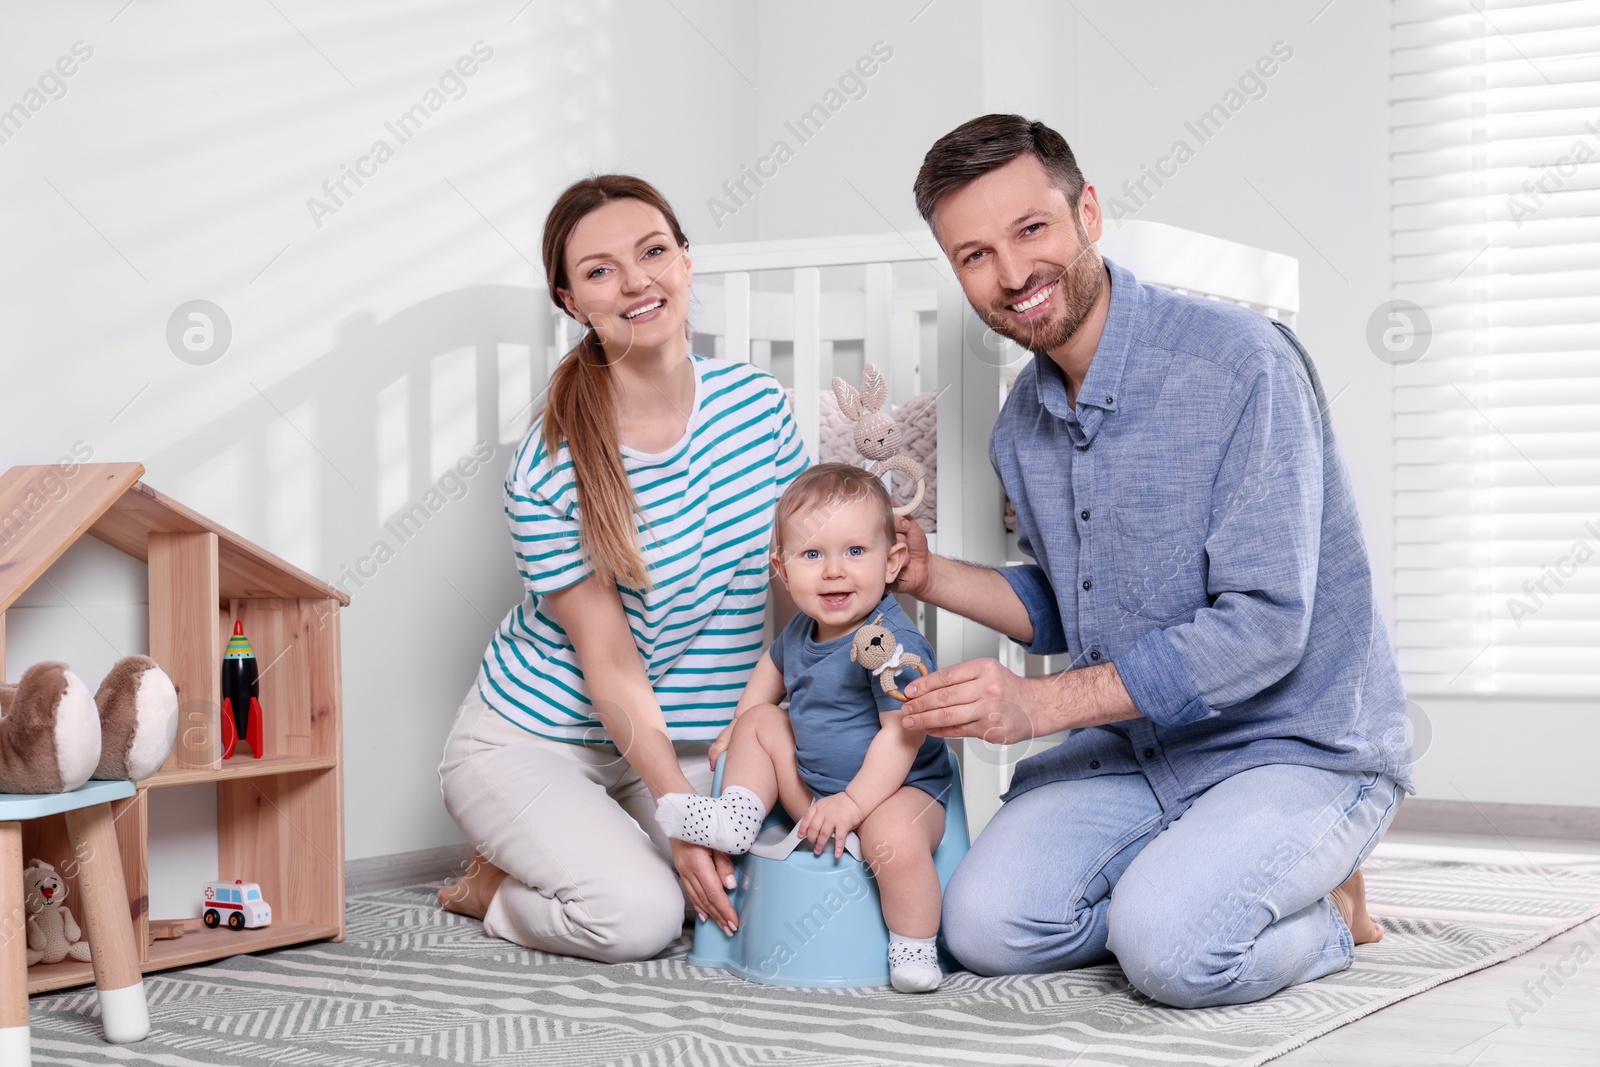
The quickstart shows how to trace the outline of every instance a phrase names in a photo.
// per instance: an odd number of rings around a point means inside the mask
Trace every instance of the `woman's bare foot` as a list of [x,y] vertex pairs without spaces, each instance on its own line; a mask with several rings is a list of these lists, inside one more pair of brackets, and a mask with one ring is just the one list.
[[456,881],[442,888],[437,895],[438,904],[445,910],[482,921],[498,888],[507,875],[475,852],[464,875]]
[[1329,894],[1349,929],[1356,945],[1371,943],[1381,940],[1384,931],[1370,916],[1367,906],[1363,874],[1359,868],[1349,879]]

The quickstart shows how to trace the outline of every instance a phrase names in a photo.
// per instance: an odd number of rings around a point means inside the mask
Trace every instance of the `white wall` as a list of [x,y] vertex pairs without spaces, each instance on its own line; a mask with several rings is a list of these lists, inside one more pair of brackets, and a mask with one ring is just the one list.
[[[443,737],[493,624],[518,595],[498,509],[498,481],[540,376],[549,319],[537,254],[543,212],[564,183],[590,170],[635,170],[662,186],[695,242],[899,229],[920,233],[909,189],[924,150],[943,132],[985,110],[1017,110],[1049,120],[1067,136],[1104,200],[1137,175],[1280,39],[1295,55],[1136,215],[1296,255],[1302,264],[1302,334],[1322,371],[1361,507],[1382,605],[1392,605],[1390,371],[1365,348],[1365,319],[1387,294],[1387,7],[1353,4],[1288,8],[1259,0],[1215,8],[1080,3],[935,1],[745,5],[732,0],[446,3],[279,4],[105,3],[10,5],[0,35],[0,106],[8,106],[79,39],[95,54],[0,150],[0,194],[9,208],[0,254],[0,310],[6,390],[0,396],[0,464],[51,461],[82,439],[100,460],[142,460],[150,483],[355,595],[344,617],[348,853],[353,859],[459,841],[439,802],[435,769]],[[1575,764],[1596,736],[1591,707],[1576,703],[1513,708],[1427,701],[1433,745],[1420,767],[1425,796],[1600,805],[1600,789]],[[9,672],[45,654],[93,666],[142,645],[142,575],[84,548],[11,619]],[[480,39],[494,56],[319,229],[305,204]],[[719,220],[708,204],[879,40],[894,50],[865,87],[744,206]],[[233,344],[217,363],[192,367],[169,352],[164,331],[173,308],[196,297],[216,301],[232,320]],[[481,440],[495,456],[413,541],[397,546],[382,527]],[[1564,738],[1557,751],[1510,755],[1496,726],[1514,711],[1520,724]],[[383,537],[396,554],[360,585],[344,576]]]
[[[8,5],[0,38],[0,99],[8,106],[79,39],[94,54],[0,149],[0,194],[7,206],[0,270],[5,388],[0,395],[0,464],[53,461],[82,439],[98,461],[141,460],[151,484],[355,595],[343,616],[347,839],[351,858],[413,850],[460,840],[439,801],[436,770],[443,739],[493,626],[519,595],[499,508],[499,482],[542,371],[548,299],[537,263],[543,213],[565,183],[592,170],[638,170],[686,205],[737,167],[756,113],[755,92],[705,42],[754,67],[754,23],[733,0],[665,5],[644,0],[575,4],[515,3],[311,4],[147,4]],[[71,552],[10,616],[8,673],[40,657],[66,658],[94,677],[117,655],[145,649],[143,569],[91,542]],[[375,174],[317,227],[305,202],[386,132],[478,40],[494,54]],[[181,362],[166,346],[166,321],[176,306],[197,297],[220,304],[233,325],[231,347],[205,367]],[[495,455],[415,538],[402,545],[382,527],[481,440]],[[395,555],[359,586],[347,574],[383,538]],[[735,237],[754,236],[754,217],[727,227]]]

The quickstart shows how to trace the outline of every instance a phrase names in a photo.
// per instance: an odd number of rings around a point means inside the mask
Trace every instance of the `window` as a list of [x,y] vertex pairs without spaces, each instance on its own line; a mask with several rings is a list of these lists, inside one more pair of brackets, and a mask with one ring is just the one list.
[[1600,366],[1600,6],[1593,2],[1394,0],[1391,83],[1391,230],[1396,301],[1370,331],[1395,354],[1397,645],[1408,690],[1415,693],[1593,695],[1600,691]]

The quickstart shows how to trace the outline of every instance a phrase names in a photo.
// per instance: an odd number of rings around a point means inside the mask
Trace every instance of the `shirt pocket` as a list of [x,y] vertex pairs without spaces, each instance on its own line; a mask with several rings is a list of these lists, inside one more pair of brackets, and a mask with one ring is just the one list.
[[1129,613],[1161,624],[1192,616],[1193,610],[1206,604],[1206,563],[1203,532],[1198,522],[1193,521],[1178,499],[1115,506],[1115,517],[1118,535],[1118,589],[1120,605]]

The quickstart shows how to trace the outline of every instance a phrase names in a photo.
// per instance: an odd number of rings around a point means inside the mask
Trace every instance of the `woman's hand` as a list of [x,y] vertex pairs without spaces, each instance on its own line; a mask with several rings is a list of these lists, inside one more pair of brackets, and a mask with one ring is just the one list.
[[854,801],[844,792],[813,801],[797,827],[802,838],[813,840],[815,845],[814,854],[820,855],[830,836],[835,840],[835,859],[843,855],[845,836],[857,828],[863,820],[863,814]]
[[734,727],[731,721],[719,734],[709,748],[708,753],[710,766],[714,774],[720,756],[728,749]]
[[673,861],[685,893],[701,919],[712,918],[729,937],[737,930],[738,916],[727,895],[727,890],[734,886],[734,868],[731,860],[725,853],[677,839],[670,839]]
[[895,518],[896,539],[907,546],[907,555],[896,579],[889,587],[892,592],[904,593],[922,601],[928,586],[930,573],[930,556],[926,534],[917,522],[907,514]]

